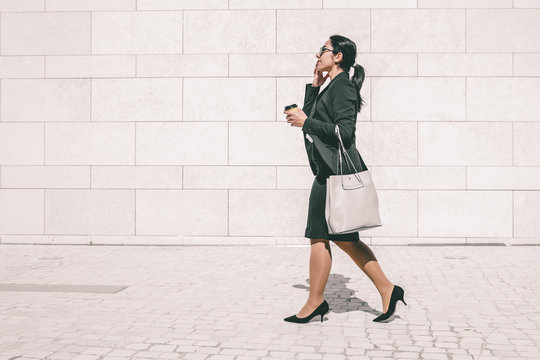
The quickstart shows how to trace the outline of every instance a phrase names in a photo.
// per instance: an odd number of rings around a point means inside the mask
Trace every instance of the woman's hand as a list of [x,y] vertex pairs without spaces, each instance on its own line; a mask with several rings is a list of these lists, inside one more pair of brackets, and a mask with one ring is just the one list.
[[323,78],[322,73],[322,71],[319,71],[319,61],[317,60],[314,71],[314,78],[312,84],[313,87],[319,87],[323,85],[328,77],[329,77],[329,71]]
[[299,111],[295,111],[285,110],[284,112],[287,116],[287,122],[292,126],[302,127],[307,117],[307,116],[303,111],[302,109],[297,110]]

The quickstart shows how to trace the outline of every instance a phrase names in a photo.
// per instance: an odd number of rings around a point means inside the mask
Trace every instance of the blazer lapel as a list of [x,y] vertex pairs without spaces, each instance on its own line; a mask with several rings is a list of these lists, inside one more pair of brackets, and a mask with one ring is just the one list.
[[343,71],[336,75],[324,89],[317,95],[312,107],[311,110],[309,117],[312,117],[314,113],[316,106],[317,102],[328,89],[334,82],[334,81],[338,76],[342,76],[349,75]]

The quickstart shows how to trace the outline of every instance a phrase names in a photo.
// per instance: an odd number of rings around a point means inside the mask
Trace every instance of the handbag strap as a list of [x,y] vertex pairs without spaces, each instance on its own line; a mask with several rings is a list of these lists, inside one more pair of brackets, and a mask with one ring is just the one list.
[[[358,174],[358,172],[355,167],[353,162],[346,150],[343,143],[339,130],[339,127],[336,123],[335,129],[335,133],[337,134],[339,141],[338,151],[341,174],[341,178],[343,175],[341,150],[343,147],[343,151],[346,156],[345,158],[346,162],[348,158],[355,171],[354,173],[355,177],[359,180],[360,184],[362,181]],[[349,168],[350,171],[350,167],[347,162],[347,165]]]

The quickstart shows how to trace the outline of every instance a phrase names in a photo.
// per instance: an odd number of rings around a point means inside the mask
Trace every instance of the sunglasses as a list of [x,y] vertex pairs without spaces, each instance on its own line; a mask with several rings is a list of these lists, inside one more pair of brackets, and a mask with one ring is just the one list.
[[318,54],[319,54],[320,57],[325,51],[332,51],[334,54],[335,50],[333,49],[325,48],[327,47],[323,45],[320,49]]

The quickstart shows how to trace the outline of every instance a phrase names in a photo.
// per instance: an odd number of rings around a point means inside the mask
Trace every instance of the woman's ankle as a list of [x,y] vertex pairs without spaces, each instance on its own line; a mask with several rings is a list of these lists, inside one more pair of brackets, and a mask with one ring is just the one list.
[[324,300],[324,298],[318,298],[316,299],[308,298],[307,303],[313,306],[319,306]]
[[391,293],[394,287],[394,284],[390,282],[386,285],[379,291],[381,295]]

